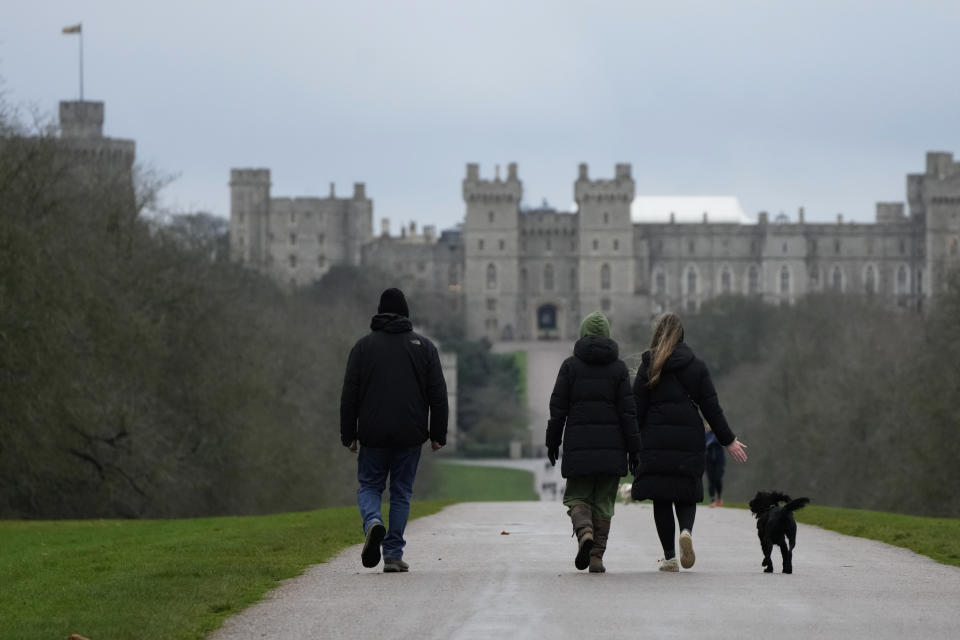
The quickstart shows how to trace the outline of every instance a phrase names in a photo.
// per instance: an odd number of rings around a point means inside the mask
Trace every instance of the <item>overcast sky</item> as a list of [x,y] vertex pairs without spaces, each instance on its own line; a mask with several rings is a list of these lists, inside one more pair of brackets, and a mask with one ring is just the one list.
[[736,195],[746,211],[794,212],[805,205],[808,220],[873,219],[875,201],[904,200],[905,173],[923,171],[926,150],[960,151],[960,3],[912,1],[601,2],[445,1],[239,2],[7,1],[0,10],[0,73],[7,102],[55,114],[58,100],[78,98],[77,37],[60,34],[63,26],[83,21],[86,99],[106,101],[106,134],[136,139],[138,161],[178,177],[164,192],[165,205],[180,212],[202,210],[228,216],[230,167],[270,167],[275,196],[326,195],[334,181],[339,194],[350,194],[353,182],[366,182],[376,219],[429,224],[448,227],[462,220],[461,182],[467,162],[481,162],[481,175],[492,176],[494,165],[517,161],[527,203],[569,208],[578,162],[589,162],[591,177],[612,177],[615,162],[632,162],[638,195]]

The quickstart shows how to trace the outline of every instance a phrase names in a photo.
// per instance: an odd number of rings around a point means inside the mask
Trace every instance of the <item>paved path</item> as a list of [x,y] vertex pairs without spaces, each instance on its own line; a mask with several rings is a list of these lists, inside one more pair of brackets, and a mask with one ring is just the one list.
[[606,562],[608,574],[593,575],[573,569],[574,544],[562,505],[555,503],[470,503],[455,505],[434,516],[410,522],[406,559],[412,566],[409,574],[386,574],[360,566],[359,545],[281,585],[266,600],[231,619],[213,638],[223,640],[375,638],[584,640],[626,638],[861,638],[865,639],[920,638],[960,638],[960,571],[899,548],[801,525],[794,558],[795,574],[762,574],[753,518],[740,509],[698,509],[695,531],[696,566],[691,570],[669,575],[656,571],[659,548],[648,504],[617,505]]

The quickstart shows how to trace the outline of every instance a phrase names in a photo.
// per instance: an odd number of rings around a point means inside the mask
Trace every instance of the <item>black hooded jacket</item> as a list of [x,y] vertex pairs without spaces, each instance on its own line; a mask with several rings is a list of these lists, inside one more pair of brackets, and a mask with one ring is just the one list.
[[341,441],[345,446],[358,439],[362,446],[389,448],[412,447],[429,439],[445,445],[448,419],[447,390],[437,349],[430,340],[414,332],[409,318],[397,314],[385,313],[373,316],[370,327],[372,331],[355,344],[349,355],[341,396],[340,411]]
[[609,338],[597,336],[586,336],[575,343],[574,356],[566,359],[560,368],[550,402],[550,415],[546,435],[547,448],[563,446],[561,473],[564,478],[589,475],[604,475],[625,476],[627,471],[627,452],[637,452],[639,443],[634,405],[627,367],[618,357],[618,344]]
[[633,388],[641,441],[640,470],[634,486],[633,498],[639,500],[648,498],[683,502],[698,502],[702,500],[702,476],[704,468],[705,434],[701,411],[723,447],[731,444],[735,438],[726,421],[707,367],[684,342],[680,342],[665,362],[658,383],[652,388],[647,386],[651,362],[651,351],[644,352]]

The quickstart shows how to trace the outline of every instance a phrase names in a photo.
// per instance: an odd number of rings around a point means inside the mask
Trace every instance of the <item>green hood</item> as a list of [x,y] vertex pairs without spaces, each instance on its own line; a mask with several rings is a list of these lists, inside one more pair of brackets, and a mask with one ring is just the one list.
[[589,335],[595,336],[610,337],[610,325],[609,321],[603,313],[599,311],[595,311],[586,316],[580,326],[579,333],[580,338]]

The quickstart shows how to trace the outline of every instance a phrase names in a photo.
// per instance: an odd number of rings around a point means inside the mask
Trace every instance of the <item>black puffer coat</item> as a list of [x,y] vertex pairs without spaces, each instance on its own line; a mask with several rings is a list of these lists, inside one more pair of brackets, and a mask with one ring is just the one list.
[[370,333],[359,340],[350,352],[345,374],[340,403],[341,441],[345,446],[357,439],[363,447],[404,448],[421,444],[429,439],[445,445],[448,419],[447,390],[437,349],[429,339],[412,331],[412,324],[407,317],[385,312],[372,317]]
[[609,338],[598,336],[586,336],[575,343],[574,356],[566,359],[560,369],[550,401],[550,415],[546,435],[547,448],[563,446],[561,473],[563,477],[594,475],[625,476],[627,471],[627,452],[637,452],[639,444],[633,396],[631,392],[627,367],[619,358],[618,344]]
[[651,361],[651,351],[645,352],[633,387],[641,441],[640,470],[634,485],[633,499],[669,500],[683,503],[698,502],[703,499],[702,476],[704,468],[705,434],[701,411],[723,447],[731,444],[735,438],[726,421],[707,367],[684,342],[680,342],[665,363],[658,382],[652,389],[647,386]]

